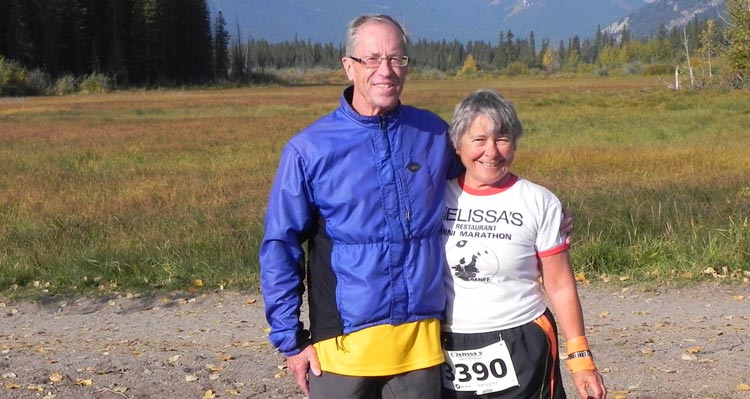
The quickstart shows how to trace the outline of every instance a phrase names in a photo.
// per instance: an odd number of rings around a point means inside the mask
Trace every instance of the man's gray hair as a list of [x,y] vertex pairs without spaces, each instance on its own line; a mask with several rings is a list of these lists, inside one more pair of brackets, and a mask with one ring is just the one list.
[[405,50],[409,42],[408,36],[403,26],[388,15],[382,14],[370,14],[368,15],[363,15],[356,18],[349,23],[346,34],[346,55],[352,55],[355,49],[359,27],[366,23],[372,22],[381,23],[389,23],[394,25],[401,33]]

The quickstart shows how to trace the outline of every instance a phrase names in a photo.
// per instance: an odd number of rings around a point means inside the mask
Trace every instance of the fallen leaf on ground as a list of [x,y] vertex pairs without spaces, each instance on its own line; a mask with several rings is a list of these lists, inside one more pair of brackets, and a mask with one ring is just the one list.
[[56,372],[53,373],[48,376],[49,381],[50,381],[53,383],[61,382],[63,378],[62,375]]
[[185,375],[185,381],[188,382],[193,382],[198,380],[198,377],[195,375]]
[[76,385],[83,386],[89,386],[93,385],[93,380],[89,379],[76,379]]
[[742,383],[744,384],[741,384],[737,385],[737,390],[740,391],[750,391],[750,385],[746,384]]
[[204,367],[210,371],[215,372],[220,372],[224,370],[224,367],[213,364],[208,364]]
[[203,396],[203,399],[212,399],[216,398],[216,397],[215,393],[211,390],[206,390]]
[[693,361],[697,360],[697,357],[693,354],[687,353],[683,353],[681,357],[683,359],[681,360],[689,361]]

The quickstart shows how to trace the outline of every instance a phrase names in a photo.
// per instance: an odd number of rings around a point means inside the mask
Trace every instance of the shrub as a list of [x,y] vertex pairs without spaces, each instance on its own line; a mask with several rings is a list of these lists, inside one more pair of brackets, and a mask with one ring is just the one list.
[[74,93],[77,89],[77,83],[75,78],[71,75],[64,75],[56,80],[53,91],[53,94],[60,95],[64,95]]
[[28,83],[28,72],[18,63],[0,56],[0,95],[21,95],[25,93]]
[[623,70],[626,75],[637,75],[641,74],[643,68],[640,62],[634,61],[630,61],[632,62],[629,62],[623,66]]
[[415,80],[445,80],[447,73],[440,70],[436,68],[422,69],[409,69],[409,78]]
[[29,88],[33,94],[47,94],[51,92],[52,86],[52,80],[51,76],[47,73],[38,69],[36,69],[28,73],[28,84]]
[[524,63],[520,62],[511,62],[505,69],[505,73],[510,76],[525,76],[529,75],[529,70],[528,66]]
[[652,64],[645,67],[642,72],[642,76],[651,76],[670,75],[674,73],[675,66],[670,64]]
[[84,93],[108,93],[111,89],[111,81],[109,77],[103,74],[94,73],[96,74],[92,74],[84,76],[79,86],[79,90]]

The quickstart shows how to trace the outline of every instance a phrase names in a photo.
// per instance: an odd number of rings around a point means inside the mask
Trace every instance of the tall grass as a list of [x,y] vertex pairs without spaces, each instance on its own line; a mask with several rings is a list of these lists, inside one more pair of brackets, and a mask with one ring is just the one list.
[[[189,287],[199,278],[207,287],[248,288],[257,286],[257,254],[266,199],[282,146],[294,133],[336,106],[342,85],[183,91],[127,92],[99,95],[0,100],[0,292],[27,287],[52,291],[179,289]],[[750,160],[750,103],[743,92],[674,92],[654,81],[639,79],[509,79],[491,80],[409,82],[403,102],[429,108],[449,120],[454,104],[477,87],[496,87],[514,102],[527,130],[518,149],[514,171],[555,191],[575,214],[574,264],[588,278],[616,279],[676,283],[709,278],[740,282],[750,274]]]

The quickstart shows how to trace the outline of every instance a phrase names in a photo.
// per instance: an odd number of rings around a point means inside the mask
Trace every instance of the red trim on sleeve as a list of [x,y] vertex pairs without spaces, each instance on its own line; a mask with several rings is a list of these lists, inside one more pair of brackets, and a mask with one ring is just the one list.
[[537,253],[538,257],[541,258],[547,257],[561,253],[569,249],[570,245],[566,243],[563,243],[563,244],[548,250],[540,252]]

